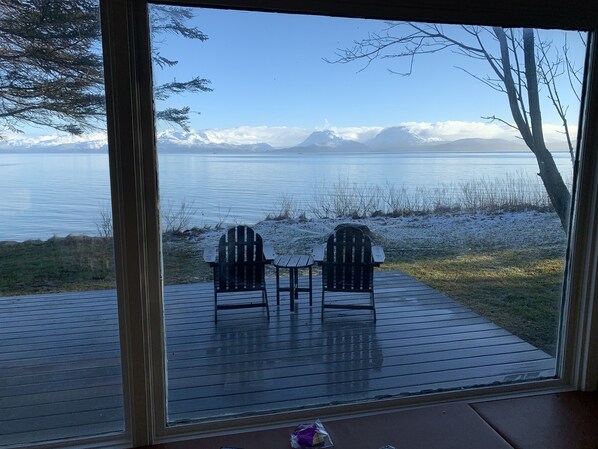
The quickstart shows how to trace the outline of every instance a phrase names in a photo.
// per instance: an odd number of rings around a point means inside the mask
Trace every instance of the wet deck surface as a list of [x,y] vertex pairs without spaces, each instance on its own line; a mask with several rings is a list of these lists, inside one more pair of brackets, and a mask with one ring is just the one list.
[[[314,276],[314,305],[310,308],[305,293],[300,296],[297,313],[290,312],[288,294],[283,293],[278,307],[273,278],[268,288],[271,318],[268,322],[263,309],[220,310],[218,324],[214,323],[212,284],[194,284],[165,287],[165,302],[170,420],[203,419],[215,415],[239,415],[380,398],[398,395],[553,376],[555,359],[445,296],[402,273],[395,271],[376,273],[377,323],[373,323],[370,311],[327,310],[323,323],[320,319],[320,279]],[[122,392],[115,291],[101,291],[0,298],[0,445],[119,431],[123,426]]]

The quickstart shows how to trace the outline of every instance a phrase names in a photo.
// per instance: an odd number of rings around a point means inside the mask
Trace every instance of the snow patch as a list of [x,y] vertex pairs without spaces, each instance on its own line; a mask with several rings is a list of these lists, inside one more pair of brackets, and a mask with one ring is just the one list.
[[[372,231],[374,243],[387,247],[392,247],[401,251],[429,251],[440,246],[462,250],[535,248],[558,245],[564,249],[566,238],[557,215],[553,213],[530,211],[523,212],[507,212],[495,214],[468,214],[411,216],[407,217],[380,217],[354,220],[348,219],[317,219],[300,222],[291,220],[271,221],[263,221],[252,226],[261,236],[265,242],[271,244],[278,254],[310,254],[314,245],[323,243],[339,224],[344,223],[365,224]],[[223,231],[210,231],[202,235],[201,244],[202,248],[215,247]]]

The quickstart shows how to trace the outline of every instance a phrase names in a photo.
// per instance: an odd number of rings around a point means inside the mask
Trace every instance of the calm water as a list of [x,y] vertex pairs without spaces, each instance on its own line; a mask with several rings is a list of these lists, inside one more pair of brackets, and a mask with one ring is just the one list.
[[[371,154],[279,155],[257,154],[244,155],[166,154],[159,156],[159,173],[162,208],[178,209],[182,201],[197,211],[193,225],[212,224],[219,221],[253,223],[278,210],[281,198],[292,198],[299,207],[309,204],[316,191],[340,182],[374,185],[392,183],[398,186],[427,187],[470,180],[477,177],[504,178],[508,174],[525,173],[533,175],[538,171],[533,154],[465,153],[426,153],[422,154]],[[21,240],[78,234],[96,235],[101,213],[110,209],[108,158],[106,154],[0,154],[0,240]],[[555,157],[564,174],[570,179],[570,162],[567,153],[559,153]]]

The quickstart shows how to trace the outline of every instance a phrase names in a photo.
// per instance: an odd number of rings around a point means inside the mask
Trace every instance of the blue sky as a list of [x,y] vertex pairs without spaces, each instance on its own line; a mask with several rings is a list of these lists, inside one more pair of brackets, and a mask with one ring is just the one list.
[[[483,122],[482,116],[495,115],[507,119],[511,119],[505,95],[494,91],[455,67],[460,66],[479,74],[487,73],[486,63],[474,60],[446,51],[432,55],[423,55],[416,60],[414,73],[408,77],[392,74],[387,69],[402,70],[398,59],[377,61],[364,70],[362,63],[332,64],[325,62],[324,58],[334,59],[336,49],[351,47],[353,42],[387,26],[382,21],[220,10],[198,9],[193,23],[209,36],[209,40],[202,43],[171,37],[161,43],[165,55],[180,61],[173,69],[155,71],[154,78],[159,82],[199,75],[211,80],[214,91],[172,100],[173,105],[187,104],[200,113],[192,115],[192,128],[197,129],[230,129],[240,127],[284,127],[310,129],[357,127],[386,127],[408,122]],[[544,122],[558,125],[560,121],[547,106],[544,110]],[[577,44],[574,55],[583,62],[583,49]],[[560,47],[563,33],[559,31],[551,36]],[[570,104],[578,102],[571,96],[565,96],[564,102]],[[579,43],[578,36],[569,36],[569,43]],[[577,117],[572,113],[569,121],[575,124]]]
[[[364,141],[385,127],[403,125],[429,140],[454,140],[467,137],[500,138],[515,139],[516,133],[505,125],[484,121],[481,117],[495,115],[506,120],[512,120],[505,95],[491,89],[456,67],[461,67],[482,76],[488,72],[487,63],[470,59],[449,51],[417,57],[412,76],[406,77],[390,73],[389,69],[403,71],[406,63],[395,59],[377,60],[363,71],[363,63],[331,64],[324,59],[334,59],[337,49],[347,48],[370,33],[382,31],[388,25],[382,21],[194,8],[195,16],[190,25],[196,26],[210,37],[206,42],[193,41],[175,36],[163,36],[155,42],[164,56],[180,61],[174,68],[154,69],[154,80],[158,83],[200,76],[211,80],[213,92],[177,96],[157,107],[190,105],[192,134],[181,137],[192,143],[200,130],[211,142],[232,144],[265,142],[279,147],[297,145],[315,130],[331,129],[342,137]],[[60,135],[53,130],[26,127],[25,134],[7,136],[6,143],[13,141],[28,145],[94,141],[99,146],[105,143],[105,134],[101,132],[79,137]],[[544,96],[543,118],[547,141],[563,142],[559,119]],[[578,102],[565,86],[559,91],[564,103],[571,105],[568,120],[575,132]],[[569,32],[568,41],[578,65],[582,65],[585,50],[576,32]],[[556,47],[562,46],[565,31],[541,31],[542,35],[554,41]],[[446,26],[445,30],[465,39],[465,35],[458,27]],[[178,131],[160,123],[158,131],[164,133]]]
[[204,44],[171,38],[164,43],[165,52],[178,59],[180,63],[173,70],[154,73],[159,81],[174,75],[182,77],[198,74],[211,80],[214,92],[196,97],[193,103],[203,114],[194,121],[194,126],[200,128],[227,127],[243,125],[295,126],[308,127],[323,126],[326,121],[336,126],[390,126],[402,121],[478,120],[483,105],[481,99],[493,100],[499,97],[460,71],[452,68],[457,59],[449,53],[418,59],[414,76],[402,77],[388,72],[386,63],[372,65],[364,71],[359,63],[347,65],[326,63],[323,58],[334,58],[336,49],[350,46],[354,40],[386,26],[380,21],[203,9],[198,11],[195,24],[210,37]]

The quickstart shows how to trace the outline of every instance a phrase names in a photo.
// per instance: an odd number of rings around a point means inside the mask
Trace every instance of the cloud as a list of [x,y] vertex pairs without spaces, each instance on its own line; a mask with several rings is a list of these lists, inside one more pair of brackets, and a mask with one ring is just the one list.
[[202,130],[212,143],[226,143],[235,145],[246,144],[250,144],[267,143],[275,147],[286,147],[296,145],[304,140],[311,132],[311,130],[295,127],[278,127],[258,126],[256,127],[244,126],[233,128]]
[[442,122],[406,122],[402,124],[415,134],[430,142],[437,141],[451,141],[466,138],[476,138],[493,139],[498,138],[510,140],[514,140],[518,137],[516,130],[500,123],[473,122],[455,121],[446,121]]
[[337,127],[329,127],[329,129],[343,139],[352,140],[360,142],[364,142],[373,138],[381,131],[385,128],[381,127],[347,127],[343,128]]
[[[546,143],[549,147],[552,145],[557,145],[566,143],[566,138],[563,126],[548,124],[544,124],[543,127],[543,131]],[[574,141],[577,139],[578,125],[569,125],[570,138]]]
[[[503,139],[523,143],[521,136],[517,130],[502,123],[451,121],[446,121],[442,122],[407,122],[400,124],[407,128],[413,133],[421,137],[426,141],[430,142],[439,141],[452,141],[467,138],[498,139]],[[562,125],[544,124],[543,129],[544,137],[547,145],[556,149],[565,149],[566,145],[566,139]],[[571,137],[575,141],[577,133],[577,126],[570,126]]]

